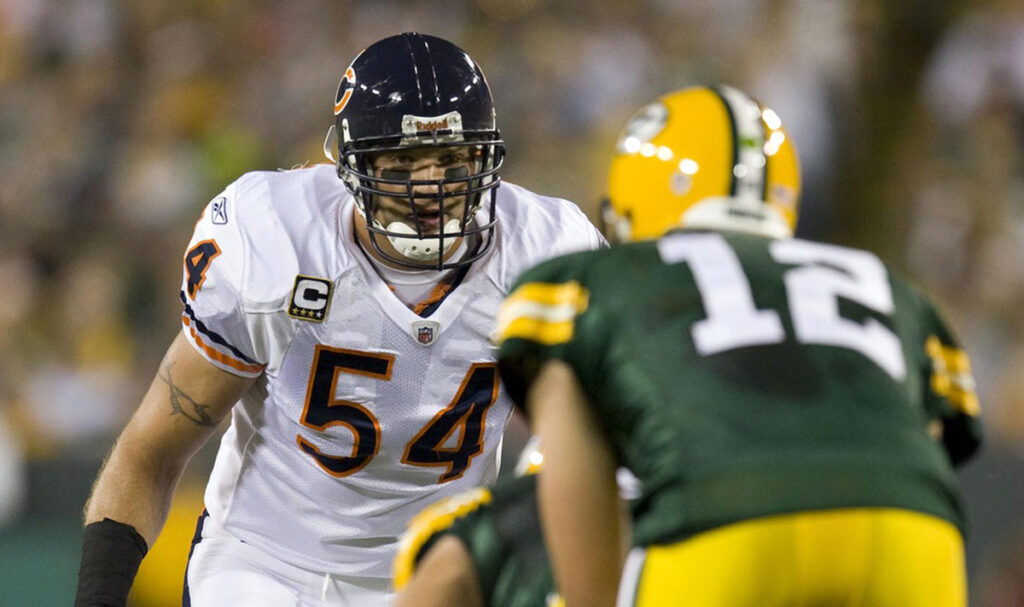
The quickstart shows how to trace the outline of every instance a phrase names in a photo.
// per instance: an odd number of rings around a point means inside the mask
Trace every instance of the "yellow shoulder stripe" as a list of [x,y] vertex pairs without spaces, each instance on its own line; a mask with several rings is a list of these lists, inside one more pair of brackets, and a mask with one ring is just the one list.
[[394,589],[399,590],[407,584],[413,574],[417,558],[422,547],[432,535],[449,527],[459,518],[490,502],[492,498],[491,492],[487,488],[480,487],[443,499],[426,508],[411,519],[400,541],[394,565]]
[[931,380],[931,387],[934,392],[947,398],[956,410],[971,416],[979,416],[980,406],[975,390],[975,382],[972,375],[969,357],[964,350],[943,344],[936,335],[928,338],[925,348],[934,365]]
[[511,338],[522,338],[548,345],[553,345],[567,342],[572,339],[575,318],[586,310],[589,304],[589,292],[575,280],[564,283],[527,283],[521,286],[506,299],[499,312],[497,320],[497,335],[499,343]]

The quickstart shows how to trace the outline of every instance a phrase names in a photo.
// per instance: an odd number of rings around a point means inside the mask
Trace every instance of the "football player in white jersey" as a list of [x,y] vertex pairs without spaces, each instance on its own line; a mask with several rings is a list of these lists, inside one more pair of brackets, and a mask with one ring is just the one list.
[[176,481],[190,457],[231,414],[205,494],[205,506],[188,565],[184,603],[195,607],[317,605],[386,605],[391,597],[389,574],[398,538],[412,515],[431,502],[492,480],[497,474],[502,433],[512,407],[499,383],[491,333],[497,308],[519,272],[552,255],[603,246],[604,240],[574,203],[533,193],[499,179],[504,149],[496,124],[490,90],[478,65],[460,48],[434,36],[406,33],[381,40],[362,51],[345,71],[334,103],[335,122],[324,148],[336,163],[288,171],[248,173],[226,188],[204,210],[184,258],[182,332],[171,345],[150,388],[107,459],[89,499],[76,605],[123,605],[139,563],[162,529]]

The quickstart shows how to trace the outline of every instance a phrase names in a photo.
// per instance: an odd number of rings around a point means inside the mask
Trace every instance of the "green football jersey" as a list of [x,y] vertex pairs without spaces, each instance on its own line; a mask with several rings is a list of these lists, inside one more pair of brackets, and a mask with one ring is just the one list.
[[445,535],[453,535],[461,540],[470,553],[487,607],[557,607],[563,604],[555,591],[554,577],[546,554],[537,511],[536,476],[531,474],[523,477],[502,477],[492,489],[480,489],[439,503],[414,521],[413,527],[418,527],[420,537],[408,546],[413,553],[398,556],[416,563],[439,538]]
[[521,275],[499,316],[500,366],[507,389],[519,403],[544,360],[561,359],[573,367],[620,462],[642,482],[642,496],[633,503],[634,542],[639,545],[673,542],[705,530],[746,519],[789,512],[850,507],[896,507],[928,513],[964,526],[952,465],[970,455],[980,443],[980,425],[968,360],[933,307],[918,291],[891,273],[877,257],[865,251],[795,239],[775,240],[746,235],[683,230],[652,241],[555,258]]

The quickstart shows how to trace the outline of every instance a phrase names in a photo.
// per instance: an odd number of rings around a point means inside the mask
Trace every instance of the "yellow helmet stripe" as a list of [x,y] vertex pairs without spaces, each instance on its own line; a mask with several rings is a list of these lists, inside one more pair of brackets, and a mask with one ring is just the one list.
[[766,199],[767,177],[766,171],[768,159],[764,151],[766,135],[758,103],[738,90],[727,86],[721,86],[712,90],[722,99],[730,119],[733,138],[733,172],[730,189],[730,195],[740,199],[762,201]]
[[511,338],[522,338],[549,345],[567,342],[572,338],[575,318],[588,308],[589,292],[576,281],[564,283],[527,283],[521,286],[507,298],[498,313],[496,333],[499,343]]

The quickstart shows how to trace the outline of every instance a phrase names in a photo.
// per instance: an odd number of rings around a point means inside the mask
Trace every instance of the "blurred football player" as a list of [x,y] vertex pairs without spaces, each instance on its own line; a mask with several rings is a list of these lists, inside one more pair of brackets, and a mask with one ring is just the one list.
[[[481,487],[441,500],[414,517],[401,541],[395,564],[395,588],[399,590],[397,607],[564,607],[564,602],[557,589],[541,530],[537,504],[537,476],[542,470],[543,456],[535,436],[522,452],[514,474],[502,477],[491,487]],[[637,492],[636,479],[626,470],[620,468],[617,478],[621,499],[620,520],[629,525],[625,505]],[[620,554],[628,552],[628,544],[622,544]]]
[[[931,303],[870,252],[793,238],[800,182],[796,151],[777,114],[732,87],[696,88],[669,93],[643,109],[626,125],[611,165],[605,218],[609,232],[631,243],[552,259],[521,276],[499,315],[500,368],[509,393],[524,406],[545,449],[545,468],[538,481],[540,514],[559,589],[569,607],[692,605],[697,607],[835,605],[930,607],[965,605],[964,518],[952,468],[974,452],[980,443],[979,407],[967,357]],[[618,561],[615,467],[627,466],[640,480],[641,494],[632,507],[632,550],[624,564]]]
[[369,45],[345,70],[334,101],[335,121],[324,149],[336,163],[295,170],[247,173],[211,201],[198,222],[184,258],[182,333],[172,343],[151,387],[105,463],[88,504],[77,605],[123,605],[138,564],[163,525],[176,481],[190,457],[231,413],[208,485],[187,571],[184,602],[193,606],[386,605],[391,597],[390,572],[399,534],[422,505],[495,479],[502,432],[513,406],[499,385],[491,333],[498,307],[519,271],[549,256],[602,246],[605,240],[572,202],[540,196],[498,178],[505,150],[496,125],[491,92],[478,64],[447,40],[406,32]]
[[492,487],[480,487],[444,499],[430,506],[414,517],[401,541],[394,568],[395,588],[399,591],[397,607],[444,607],[455,605],[462,607],[561,607],[562,601],[555,588],[553,575],[545,549],[537,512],[536,474],[540,468],[541,454],[532,441],[523,451],[514,475],[505,475]]

